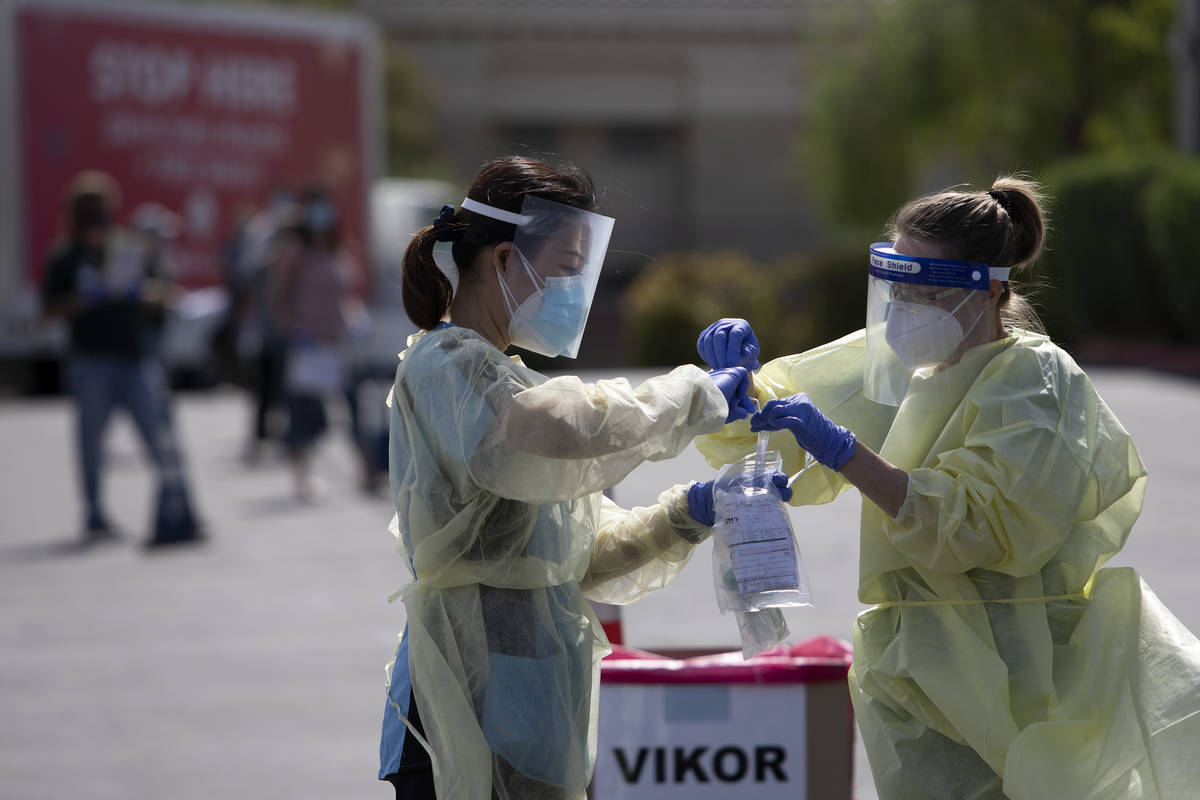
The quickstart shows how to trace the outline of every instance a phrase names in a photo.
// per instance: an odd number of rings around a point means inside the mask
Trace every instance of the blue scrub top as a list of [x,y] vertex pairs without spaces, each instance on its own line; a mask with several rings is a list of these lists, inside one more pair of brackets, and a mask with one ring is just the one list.
[[400,719],[400,714],[407,718],[410,712],[411,684],[408,655],[408,631],[407,624],[398,647],[392,669],[383,717],[380,744],[380,779],[397,772],[400,766],[408,726]]

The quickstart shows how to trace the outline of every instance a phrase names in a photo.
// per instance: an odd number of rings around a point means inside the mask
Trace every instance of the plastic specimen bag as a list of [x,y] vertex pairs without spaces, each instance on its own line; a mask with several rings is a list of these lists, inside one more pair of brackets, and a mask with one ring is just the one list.
[[715,523],[713,554],[715,585],[718,603],[722,612],[734,612],[737,617],[744,655],[748,657],[787,638],[788,630],[779,608],[811,605],[811,594],[786,506],[772,483],[772,477],[781,467],[779,452],[765,450],[765,441],[756,454],[722,468],[714,484]]

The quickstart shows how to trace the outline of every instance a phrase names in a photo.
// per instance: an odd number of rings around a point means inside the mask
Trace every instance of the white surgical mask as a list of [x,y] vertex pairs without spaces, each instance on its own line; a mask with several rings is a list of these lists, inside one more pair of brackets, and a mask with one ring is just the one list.
[[[947,360],[961,344],[966,335],[955,314],[966,302],[968,297],[964,297],[951,312],[934,305],[893,300],[888,309],[885,339],[904,367],[909,368],[939,364]],[[979,316],[971,327],[978,322]]]

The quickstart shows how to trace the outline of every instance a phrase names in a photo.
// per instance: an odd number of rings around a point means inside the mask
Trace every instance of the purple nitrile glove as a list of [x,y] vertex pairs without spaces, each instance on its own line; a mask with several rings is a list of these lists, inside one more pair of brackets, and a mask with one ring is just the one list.
[[[714,491],[713,493],[714,480],[695,482],[689,488],[687,497],[689,513],[694,520],[702,525],[712,527],[715,523]],[[772,474],[772,483],[777,490],[781,499],[785,502],[790,501],[794,491],[787,485],[788,477],[785,473],[777,471]]]
[[851,431],[834,423],[817,408],[806,393],[801,392],[782,399],[768,401],[762,410],[750,419],[751,431],[787,429],[792,432],[800,446],[814,457],[819,463],[836,471],[840,470],[853,454],[856,446],[856,437]]
[[759,369],[758,357],[760,350],[759,345],[751,326],[746,320],[737,318],[722,318],[705,329],[700,335],[697,341],[697,350],[701,358],[711,367],[718,368],[741,366],[751,371]]
[[755,409],[753,401],[748,397],[750,383],[749,374],[742,366],[711,370],[708,375],[712,379],[724,396],[728,404],[729,409],[726,422],[731,422],[748,417]]

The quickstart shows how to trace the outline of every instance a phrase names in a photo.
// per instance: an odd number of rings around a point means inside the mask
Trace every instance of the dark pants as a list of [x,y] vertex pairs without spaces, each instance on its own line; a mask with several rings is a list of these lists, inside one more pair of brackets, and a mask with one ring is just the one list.
[[[401,765],[396,773],[389,774],[385,779],[394,785],[397,800],[436,800],[431,760],[418,740],[410,730],[404,739],[401,760]],[[408,717],[414,728],[424,737],[425,733],[414,696],[410,690],[409,712]]]
[[285,352],[283,346],[277,343],[265,342],[257,359],[258,373],[255,377],[254,385],[256,405],[255,411],[254,430],[255,439],[259,442],[265,442],[270,436],[268,421],[271,411],[281,404],[283,397],[283,382],[285,359]]
[[289,413],[289,422],[286,437],[286,442],[290,451],[294,453],[302,453],[308,450],[328,428],[328,419],[322,398],[316,395],[300,394],[288,394],[287,405]]

